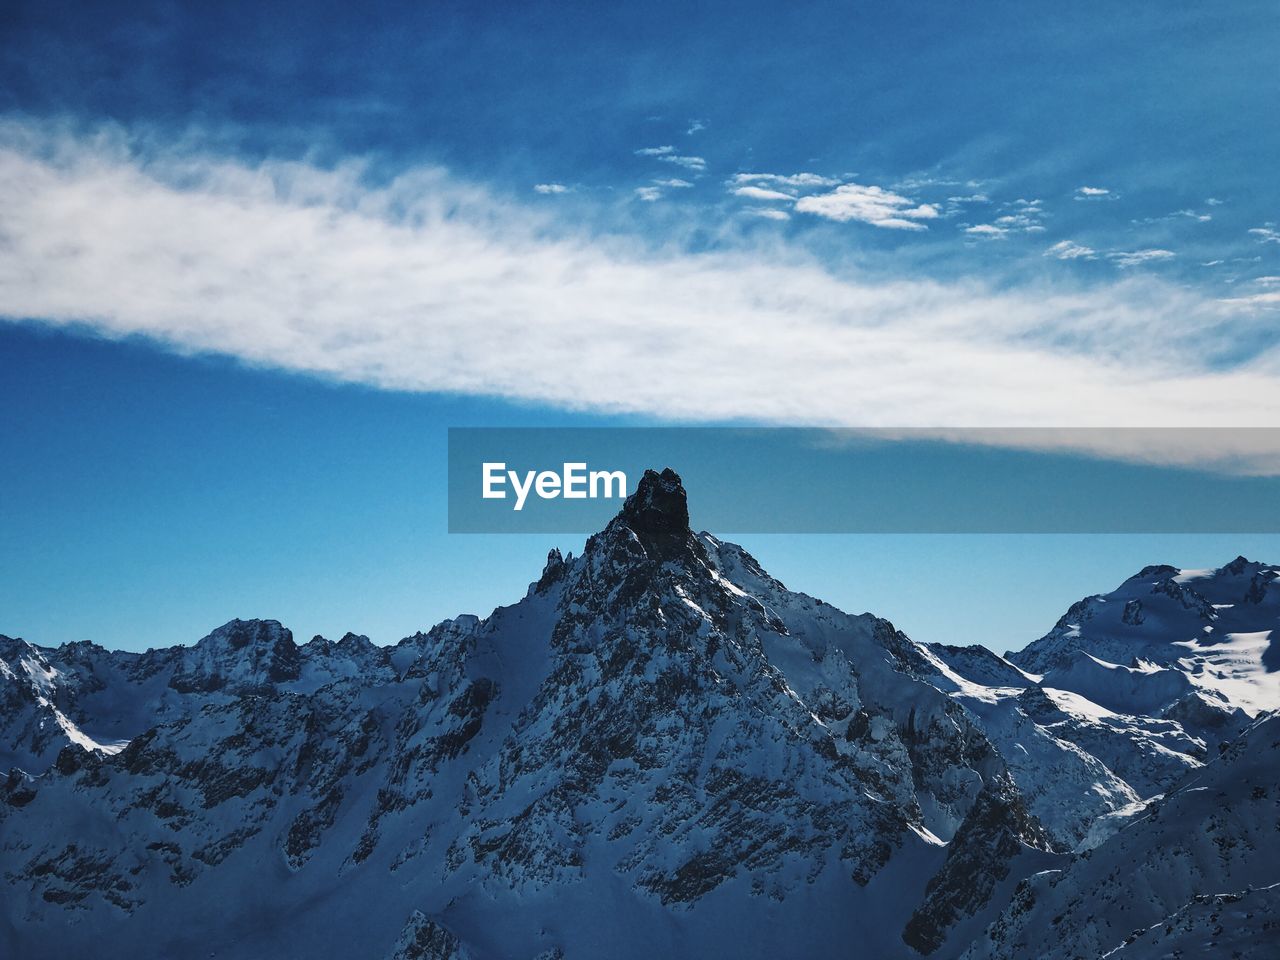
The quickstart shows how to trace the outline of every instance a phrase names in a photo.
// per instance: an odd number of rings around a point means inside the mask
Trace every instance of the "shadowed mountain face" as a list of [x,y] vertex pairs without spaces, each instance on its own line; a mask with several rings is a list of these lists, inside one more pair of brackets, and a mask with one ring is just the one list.
[[[79,643],[52,650],[0,639],[0,745],[9,772],[0,791],[0,954],[19,956],[381,956],[403,958],[732,956],[955,956],[976,942],[1031,873],[1074,868],[1073,847],[1108,848],[1149,798],[1202,769],[1250,718],[1168,659],[1112,682],[1108,660],[1080,666],[1071,650],[1052,655],[1054,675],[1142,700],[1143,712],[1122,715],[1032,670],[982,651],[920,646],[875,615],[852,616],[776,582],[741,548],[690,530],[684,485],[671,470],[647,473],[618,516],[574,558],[554,552],[524,599],[485,618],[461,617],[383,649],[356,635],[299,644],[275,621],[233,621],[193,645],[126,655]],[[1266,577],[1257,610],[1270,611]]]

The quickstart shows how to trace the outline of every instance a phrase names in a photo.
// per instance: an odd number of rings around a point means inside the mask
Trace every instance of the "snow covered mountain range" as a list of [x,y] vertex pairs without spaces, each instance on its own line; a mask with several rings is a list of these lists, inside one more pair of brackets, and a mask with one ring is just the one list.
[[685,489],[670,470],[646,475],[619,515],[574,558],[554,551],[524,599],[485,618],[459,617],[384,649],[357,635],[300,644],[276,621],[232,621],[191,646],[122,654],[83,642],[51,649],[0,636],[0,957],[430,958],[781,957],[956,958],[1273,956],[1280,918],[1280,714],[1280,580],[1280,569],[1239,558],[1217,571],[1148,567],[1113,592],[1077,602],[1046,636],[1003,658],[984,648],[918,643],[873,614],[853,616],[781,585],[741,548],[689,528]]

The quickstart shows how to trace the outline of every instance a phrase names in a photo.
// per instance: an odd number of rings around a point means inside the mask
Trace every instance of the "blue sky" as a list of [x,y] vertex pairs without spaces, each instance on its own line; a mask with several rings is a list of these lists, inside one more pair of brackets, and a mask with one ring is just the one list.
[[[234,615],[278,616],[302,634],[358,629],[383,642],[449,614],[511,600],[536,573],[548,543],[539,537],[448,538],[443,531],[443,433],[449,425],[739,422],[860,426],[1270,426],[1280,415],[1280,189],[1277,180],[1280,18],[1273,5],[1071,4],[372,4],[131,4],[126,14],[96,4],[6,3],[0,13],[0,357],[4,632],[47,642],[84,637],[126,647],[189,640]],[[769,538],[747,543],[789,583],[855,609],[873,608],[924,639],[980,640],[1000,608],[1000,647],[1043,633],[1067,604],[1152,562],[1217,565],[1244,551],[1280,556],[1272,538]],[[917,576],[947,570],[937,609],[922,609]]]

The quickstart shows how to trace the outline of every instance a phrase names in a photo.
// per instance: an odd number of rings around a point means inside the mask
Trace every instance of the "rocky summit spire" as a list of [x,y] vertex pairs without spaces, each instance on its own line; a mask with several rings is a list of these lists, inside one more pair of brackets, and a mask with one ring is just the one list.
[[646,470],[635,491],[626,501],[618,519],[635,533],[650,556],[661,561],[674,560],[688,552],[691,533],[686,495],[681,479],[672,469],[666,468],[660,474],[653,470]]

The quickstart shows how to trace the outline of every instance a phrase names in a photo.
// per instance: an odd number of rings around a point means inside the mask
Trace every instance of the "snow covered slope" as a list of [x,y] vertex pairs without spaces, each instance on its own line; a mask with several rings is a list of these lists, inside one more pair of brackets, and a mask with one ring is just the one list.
[[[967,710],[916,674],[924,654],[885,620],[847,614],[781,586],[741,549],[688,529],[684,488],[670,471],[648,474],[619,516],[574,559],[554,553],[524,600],[483,620],[460,617],[385,652],[355,638],[296,646],[286,629],[271,621],[233,621],[191,647],[122,656],[91,648],[49,652],[49,698],[92,729],[110,727],[132,739],[117,755],[70,746],[7,778],[0,807],[0,872],[5,878],[0,954],[25,956],[352,955],[519,957],[831,955],[856,942],[879,958],[912,956],[902,935],[910,920],[916,941],[936,945],[999,910],[995,895],[1047,841],[1022,807],[1005,763]],[[959,832],[966,867],[995,878],[978,890],[961,887],[947,843]],[[912,917],[938,871],[932,889],[947,908]]]
[[1073,605],[1048,634],[1006,658],[1029,673],[1044,675],[1044,683],[1075,691],[1100,704],[1132,692],[1149,711],[1180,696],[1180,677],[1213,702],[1254,712],[1280,708],[1280,582],[1280,568],[1239,558],[1217,570],[1181,570],[1168,566],[1148,566],[1111,593],[1086,598]]
[[1008,960],[1033,956],[1049,960],[1108,956],[1153,958],[1178,955],[1177,946],[1195,946],[1185,957],[1275,956],[1280,883],[1280,716],[1271,715],[1257,722],[1220,757],[1190,775],[1140,816],[1097,848],[1078,855],[1065,869],[1040,872],[1020,885],[1004,913],[965,955],[966,960]]
[[[994,921],[1010,928],[1009,897],[1108,853],[1150,813],[1143,802],[1223,763],[1202,767],[1251,720],[1229,698],[1245,690],[1250,711],[1270,693],[1266,648],[1226,641],[1250,673],[1223,687],[1200,683],[1192,655],[1111,660],[1115,649],[1081,645],[1060,630],[1050,652],[1013,662],[982,649],[917,644],[878,616],[853,616],[781,585],[741,548],[689,529],[685,492],[676,474],[648,472],[619,515],[574,558],[554,552],[524,599],[483,619],[463,615],[383,649],[356,635],[300,644],[276,621],[232,621],[192,645],[124,655],[83,642],[51,650],[0,639],[0,749],[10,770],[0,784],[0,956],[215,957],[573,958],[666,956],[956,958]],[[1245,889],[1211,886],[1248,872],[1196,873],[1158,906],[1198,937],[1207,916],[1194,896]],[[1257,603],[1230,616],[1233,634],[1261,634],[1273,613],[1274,569],[1249,564],[1231,577],[1260,584]],[[992,934],[984,949],[1036,956]],[[1237,765],[1222,782],[1230,792],[1254,774]],[[1160,809],[1197,817],[1172,791]],[[1174,621],[1159,598],[1142,617]],[[1224,622],[1214,598],[1207,626]]]

